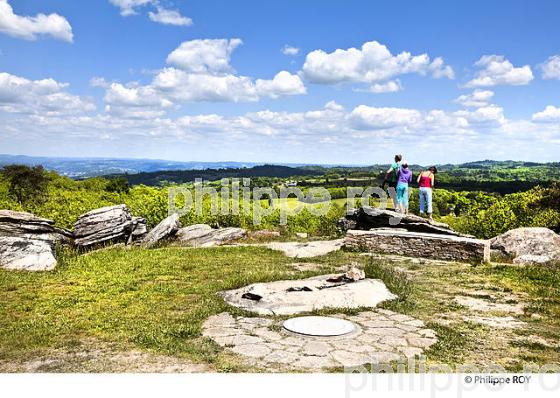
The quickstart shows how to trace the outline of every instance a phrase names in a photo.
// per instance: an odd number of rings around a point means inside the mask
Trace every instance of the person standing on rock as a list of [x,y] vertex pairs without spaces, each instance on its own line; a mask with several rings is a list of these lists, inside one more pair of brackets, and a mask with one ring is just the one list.
[[429,220],[433,220],[432,213],[433,213],[432,202],[432,198],[433,190],[435,179],[435,174],[437,173],[437,169],[435,166],[431,166],[428,170],[421,172],[418,177],[417,181],[419,185],[420,207],[420,215],[423,216],[427,212]]
[[397,209],[396,187],[397,187],[398,174],[400,167],[400,163],[402,159],[402,154],[398,154],[394,156],[394,161],[389,168],[386,173],[383,184],[383,188],[387,183],[389,187],[388,191],[393,200],[394,209]]
[[396,194],[397,202],[397,211],[398,211],[404,214],[408,214],[409,202],[409,185],[412,181],[412,172],[409,168],[407,161],[402,161],[401,165],[398,171],[397,178]]

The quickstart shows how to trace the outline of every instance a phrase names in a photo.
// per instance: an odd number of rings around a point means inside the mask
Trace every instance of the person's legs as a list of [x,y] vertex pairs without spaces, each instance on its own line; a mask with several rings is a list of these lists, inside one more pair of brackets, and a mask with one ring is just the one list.
[[405,208],[405,195],[407,194],[406,190],[407,186],[404,184],[398,184],[396,188],[396,192],[397,204],[396,210],[400,212],[404,212]]
[[405,184],[403,188],[403,210],[404,214],[408,214],[409,202],[409,193],[408,184]]
[[426,192],[427,211],[430,221],[432,218],[433,209],[432,206],[432,189],[427,187]]
[[398,201],[397,197],[396,188],[397,184],[395,183],[390,183],[389,185],[388,192],[393,202],[394,210],[397,211],[398,209]]
[[419,191],[420,209],[420,213],[422,216],[425,212],[426,195],[424,187],[420,187]]

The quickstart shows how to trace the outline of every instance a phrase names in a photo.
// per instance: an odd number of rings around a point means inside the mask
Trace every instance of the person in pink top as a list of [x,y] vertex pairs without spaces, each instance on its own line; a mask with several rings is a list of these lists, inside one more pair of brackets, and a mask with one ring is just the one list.
[[435,174],[437,173],[437,169],[435,166],[431,166],[429,169],[420,173],[417,179],[419,185],[420,205],[420,215],[423,216],[426,212],[430,220],[433,220],[432,213],[433,213],[432,202],[432,196],[435,179]]

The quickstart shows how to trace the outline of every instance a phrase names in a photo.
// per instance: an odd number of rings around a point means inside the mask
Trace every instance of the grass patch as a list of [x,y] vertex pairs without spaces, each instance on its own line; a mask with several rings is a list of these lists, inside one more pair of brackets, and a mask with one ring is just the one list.
[[[560,363],[560,353],[557,348],[536,344],[512,343],[524,335],[534,335],[556,343],[560,334],[560,274],[558,266],[528,267],[489,265],[474,267],[465,264],[420,262],[392,256],[364,257],[356,253],[340,251],[308,260],[287,258],[281,253],[261,247],[230,247],[195,249],[164,247],[156,249],[128,248],[105,248],[80,256],[74,251],[60,251],[59,265],[54,272],[36,273],[0,270],[0,361],[23,360],[54,350],[73,350],[88,341],[109,344],[116,349],[128,350],[134,348],[208,364],[214,369],[222,372],[259,371],[255,366],[249,368],[208,339],[201,337],[201,324],[211,315],[226,311],[236,315],[255,316],[226,304],[216,293],[222,290],[233,289],[253,283],[285,279],[300,279],[320,274],[333,273],[338,267],[357,262],[363,266],[368,277],[381,279],[398,298],[384,303],[382,307],[420,319],[438,334],[439,342],[427,352],[429,362],[456,365],[463,363],[500,363],[509,370],[519,369],[527,361],[538,363]],[[505,293],[521,297],[527,308],[526,313],[518,317],[528,324],[527,329],[517,331],[493,329],[462,320],[462,315],[472,315],[469,310],[455,303],[453,297],[482,289],[491,295]],[[323,265],[319,271],[295,271],[291,263],[307,261]],[[341,312],[352,315],[368,309],[326,309],[313,312],[319,315],[327,315]]]

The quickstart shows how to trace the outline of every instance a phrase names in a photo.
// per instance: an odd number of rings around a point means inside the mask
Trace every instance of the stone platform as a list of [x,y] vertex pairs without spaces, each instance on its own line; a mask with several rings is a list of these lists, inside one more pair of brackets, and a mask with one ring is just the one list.
[[415,232],[399,229],[380,228],[367,231],[359,230],[348,230],[344,242],[346,248],[361,250],[372,252],[423,258],[421,257],[443,260],[471,262],[481,263],[490,261],[490,245],[488,241],[463,237],[430,233]]
[[376,309],[372,311],[364,311],[352,316],[339,314],[333,316],[356,324],[356,330],[352,333],[335,337],[327,337],[307,336],[290,332],[281,327],[282,321],[260,317],[234,317],[227,313],[215,315],[206,320],[203,326],[203,336],[210,338],[218,345],[242,357],[246,364],[273,371],[295,370],[317,372],[328,368],[351,367],[366,365],[388,364],[392,361],[403,361],[423,354],[425,350],[437,342],[436,333],[427,327],[422,321],[409,316],[382,309]]

